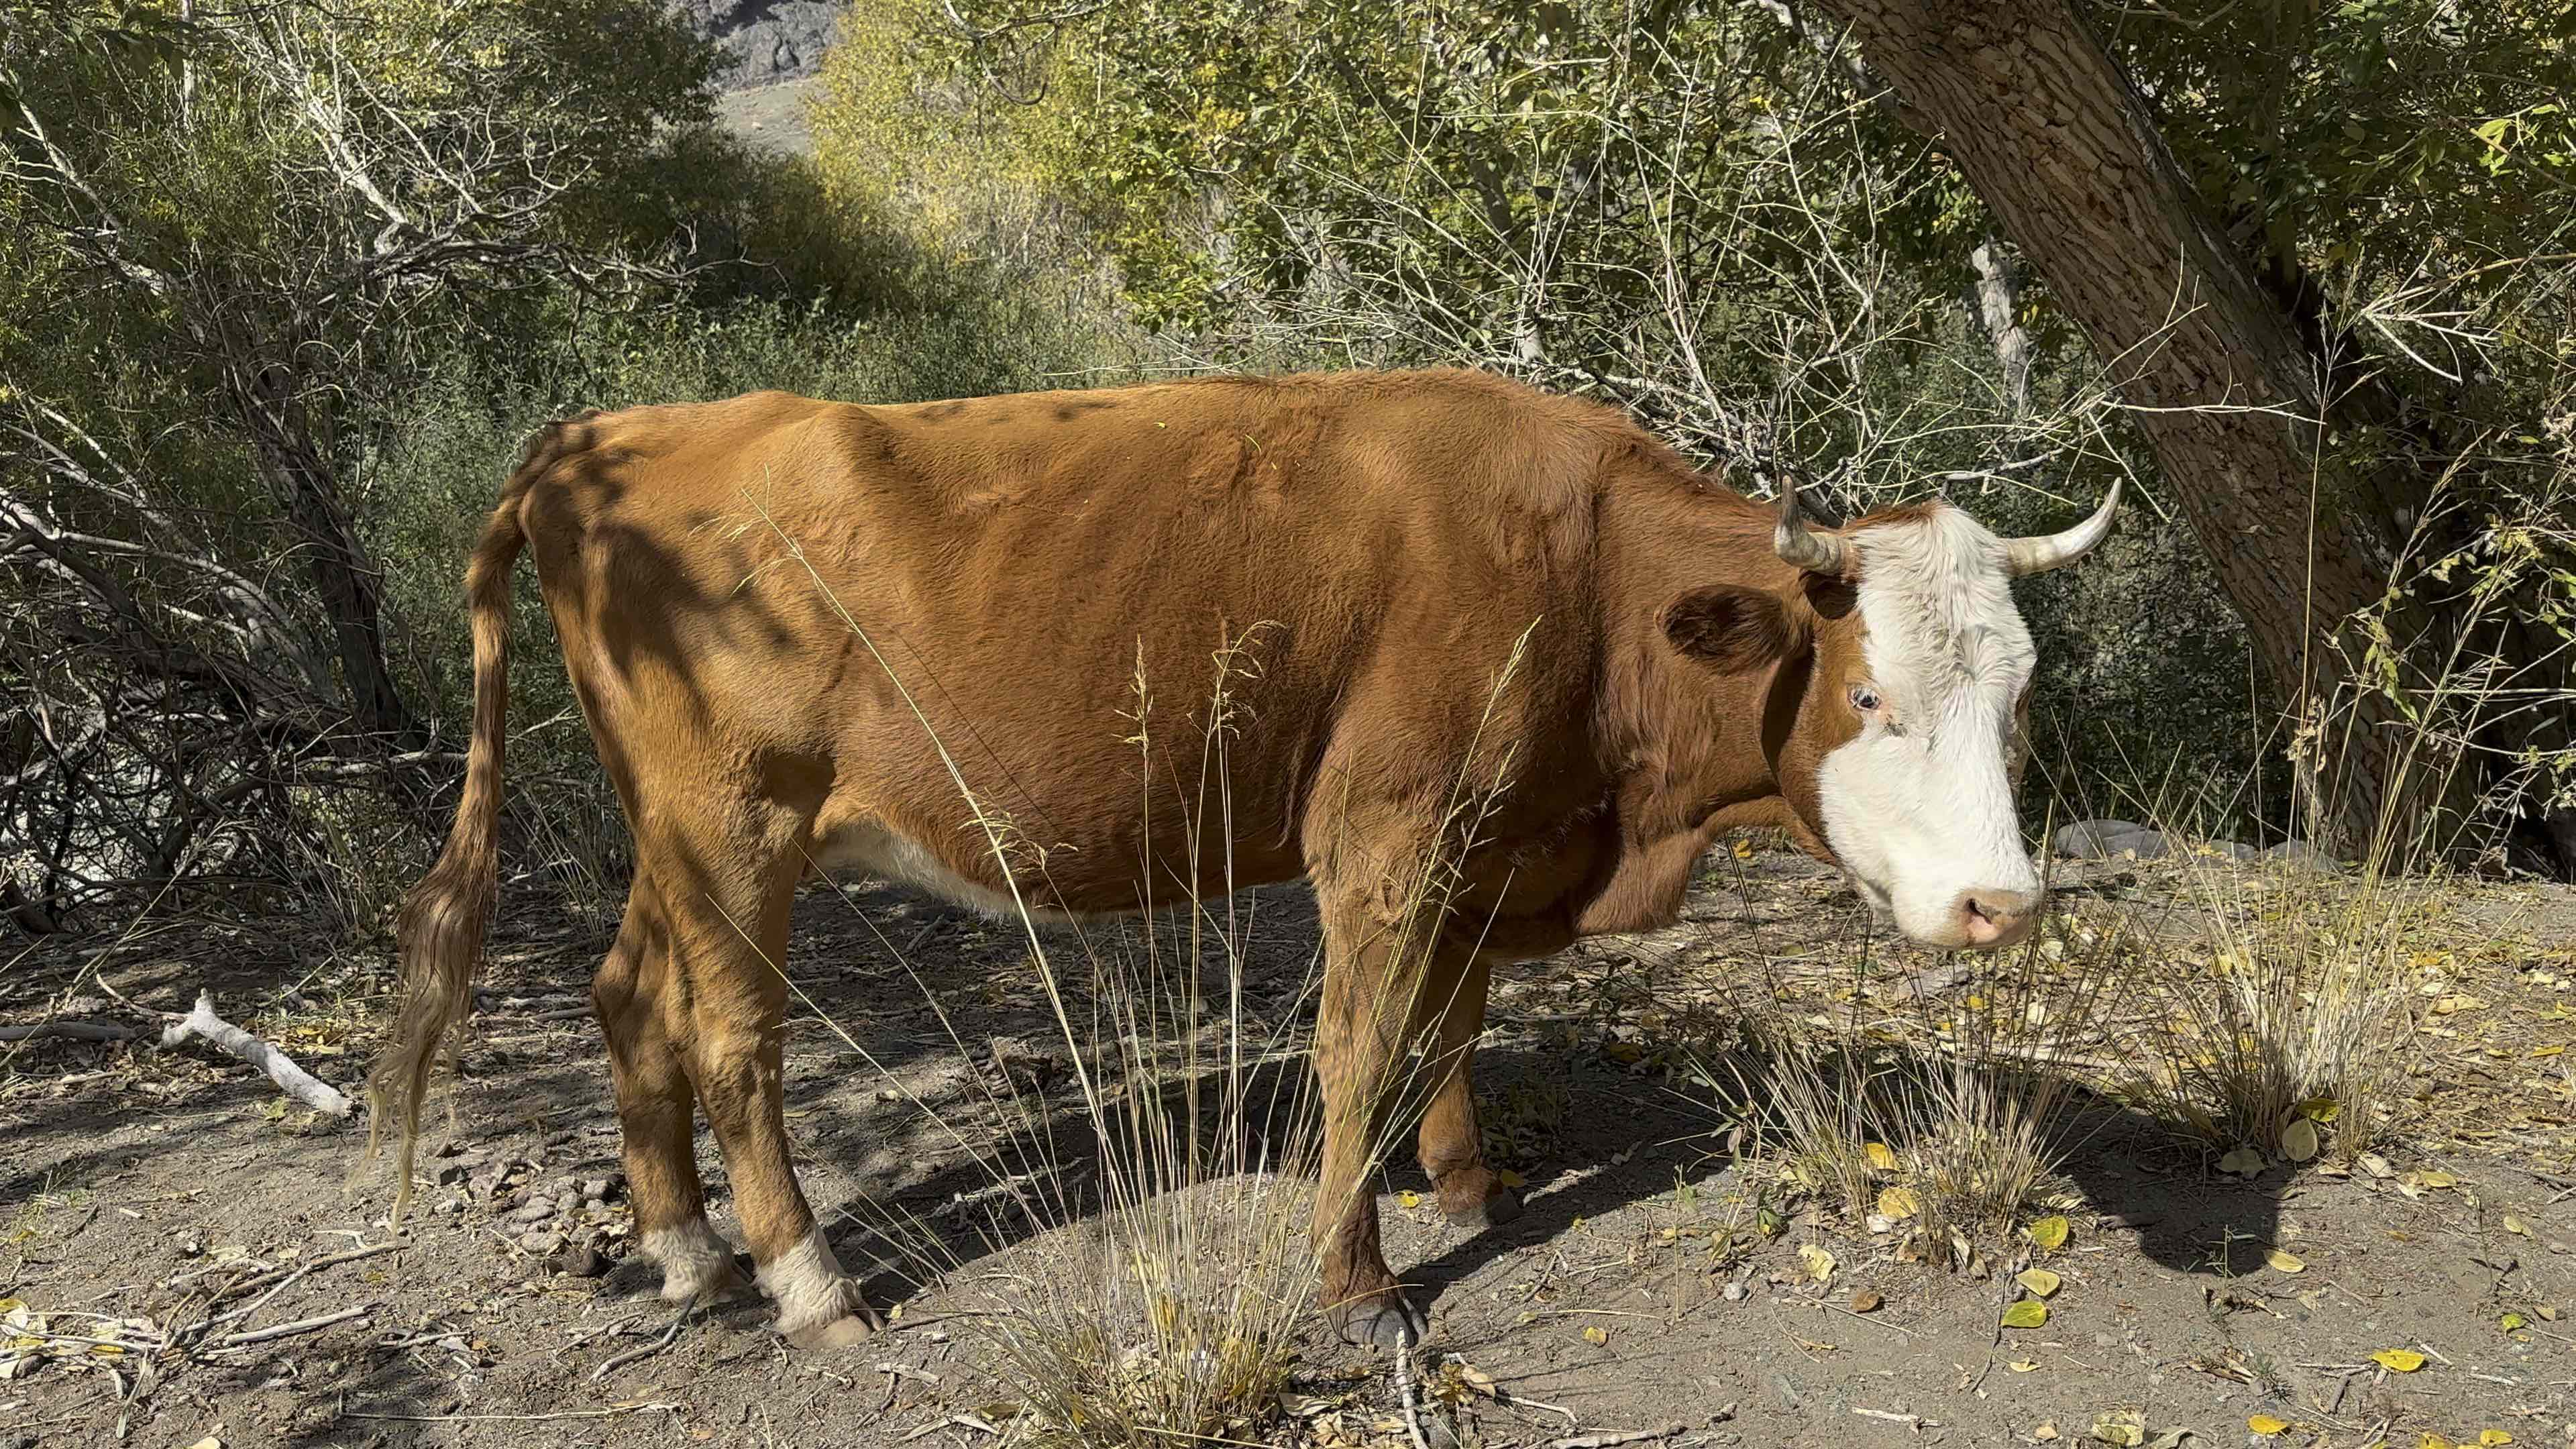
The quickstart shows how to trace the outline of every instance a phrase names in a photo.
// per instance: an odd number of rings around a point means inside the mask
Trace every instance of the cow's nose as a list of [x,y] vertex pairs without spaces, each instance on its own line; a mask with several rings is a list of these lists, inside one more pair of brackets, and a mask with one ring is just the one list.
[[1954,915],[1971,949],[1993,949],[2009,946],[2026,937],[2036,920],[2040,896],[2034,892],[1996,889],[1967,891],[1960,896]]

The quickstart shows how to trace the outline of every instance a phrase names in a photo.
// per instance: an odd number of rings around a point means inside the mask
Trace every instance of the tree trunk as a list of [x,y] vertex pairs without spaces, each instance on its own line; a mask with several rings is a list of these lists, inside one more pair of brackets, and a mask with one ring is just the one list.
[[306,574],[331,625],[352,723],[388,751],[414,749],[425,739],[390,667],[383,642],[380,576],[348,512],[332,466],[311,434],[302,403],[276,364],[234,362],[231,368],[237,402],[259,471],[296,536]]
[[[2428,804],[2464,810],[2470,784],[2441,759],[2413,763],[2420,737],[2385,693],[2357,687],[2351,616],[2384,602],[2390,573],[2433,491],[2433,478],[2414,466],[2360,472],[2342,465],[2316,427],[2332,395],[2336,417],[2395,415],[2394,397],[2378,384],[2333,378],[2291,314],[2205,215],[2137,90],[2067,0],[1819,0],[1850,23],[1870,69],[1938,130],[1939,141],[2109,369],[2249,631],[2261,666],[2298,715],[2298,753],[2318,828],[2344,851],[2412,842]],[[2396,647],[2438,664],[2448,632],[2422,611],[2391,621]]]

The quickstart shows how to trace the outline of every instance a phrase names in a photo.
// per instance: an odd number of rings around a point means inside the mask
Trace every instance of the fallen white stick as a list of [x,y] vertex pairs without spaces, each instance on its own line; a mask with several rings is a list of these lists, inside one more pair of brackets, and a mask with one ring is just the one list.
[[261,1068],[288,1096],[322,1114],[346,1117],[353,1106],[344,1094],[308,1074],[281,1051],[215,1015],[211,992],[201,992],[191,1012],[166,1028],[160,1044],[165,1048],[175,1047],[193,1035]]

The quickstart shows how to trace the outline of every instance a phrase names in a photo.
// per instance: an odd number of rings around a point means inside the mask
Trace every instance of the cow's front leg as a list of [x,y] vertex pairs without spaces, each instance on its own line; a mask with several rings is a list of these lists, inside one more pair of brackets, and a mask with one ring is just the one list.
[[1417,1136],[1418,1161],[1436,1189],[1441,1211],[1452,1224],[1478,1229],[1510,1222],[1521,1214],[1521,1201],[1484,1162],[1472,1084],[1472,1058],[1482,1030],[1490,977],[1488,958],[1468,946],[1441,951],[1417,1012],[1417,1032],[1425,1047],[1430,1091]]
[[1321,1268],[1320,1297],[1329,1321],[1346,1341],[1396,1346],[1419,1341],[1427,1329],[1425,1317],[1407,1299],[1383,1257],[1373,1179],[1406,1053],[1408,1028],[1416,1013],[1427,942],[1373,904],[1384,888],[1344,891],[1328,880],[1317,887],[1325,908],[1326,976],[1319,1011],[1315,1056],[1324,1105],[1324,1155],[1313,1229]]

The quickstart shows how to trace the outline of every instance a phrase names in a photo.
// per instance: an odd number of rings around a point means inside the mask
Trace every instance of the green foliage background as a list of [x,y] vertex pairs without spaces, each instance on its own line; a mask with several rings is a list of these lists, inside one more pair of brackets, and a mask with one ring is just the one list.
[[[298,544],[259,468],[209,323],[280,367],[382,581],[386,651],[440,746],[460,741],[468,676],[456,570],[521,437],[568,410],[775,388],[874,402],[1112,381],[1170,369],[1464,362],[1607,397],[1750,489],[1794,467],[1844,511],[1941,491],[2006,533],[2060,527],[2118,477],[2134,501],[2102,562],[2024,587],[2043,653],[2035,813],[2136,813],[2141,791],[2239,836],[2278,827],[2287,790],[2241,629],[2081,341],[1947,165],[1797,7],[1645,0],[1139,0],[1093,9],[970,0],[854,0],[811,104],[812,157],[752,151],[713,125],[714,54],[652,0],[343,0],[260,10],[258,46],[161,0],[0,1],[0,118],[10,121],[0,219],[0,489],[88,533],[174,543],[253,580],[281,581]],[[2456,497],[2494,524],[2449,572],[2560,571],[2537,624],[2576,628],[2567,518],[2575,66],[2560,5],[2183,0],[2096,12],[2205,199],[2298,311],[2362,366],[2404,376],[2412,404],[2481,440]],[[560,821],[608,818],[588,744],[555,669],[519,672],[513,815],[558,875],[614,875],[614,847],[567,840]],[[392,883],[332,907],[364,930],[427,856],[441,799],[366,806],[298,790],[262,867],[305,880],[369,870]],[[343,178],[332,127],[408,210],[460,216],[462,250],[418,285],[324,285],[402,238]],[[172,522],[155,534],[108,491],[64,485],[25,443],[85,436]],[[49,616],[1,608],[0,684],[16,697],[63,683],[22,663]],[[202,612],[185,574],[133,566],[125,582],[175,619]],[[531,593],[517,624],[529,659],[553,650]],[[126,275],[93,245],[100,213],[116,216]],[[282,587],[307,643],[331,627]],[[341,110],[324,126],[296,109],[318,94]],[[216,630],[195,647],[256,655]],[[508,203],[464,208],[470,186]]]

